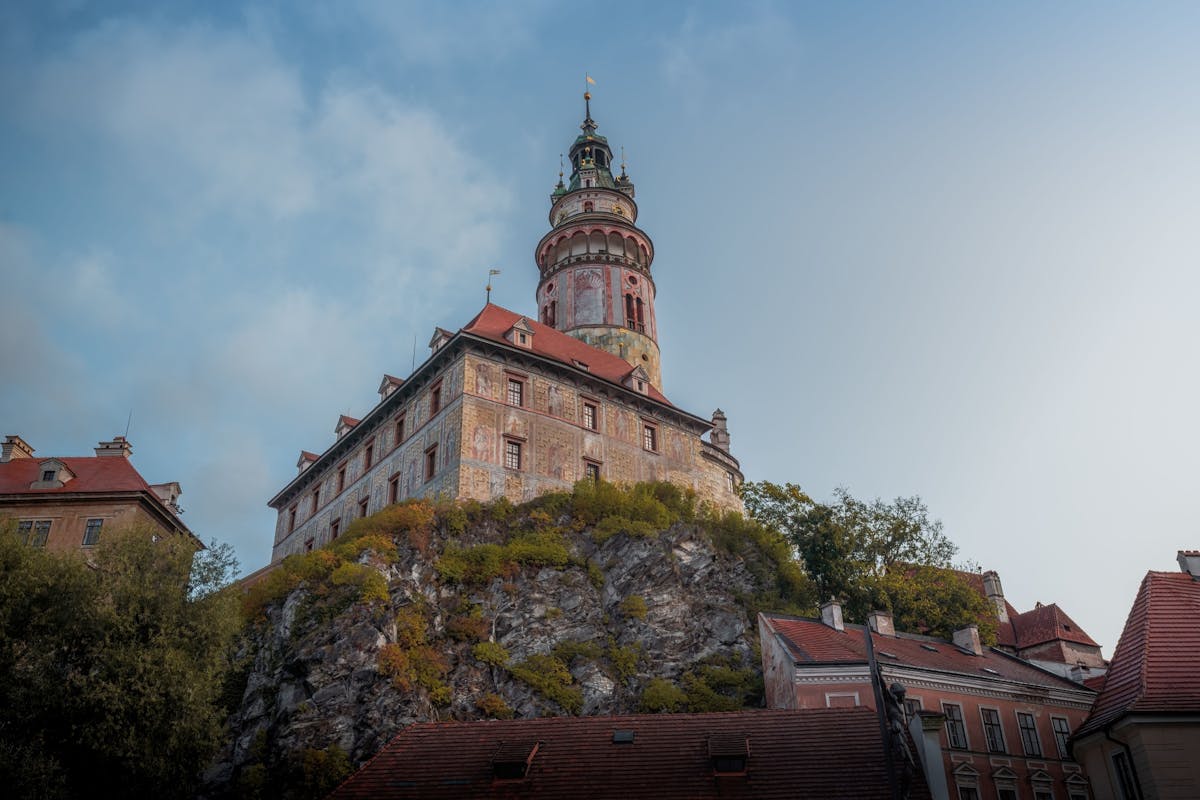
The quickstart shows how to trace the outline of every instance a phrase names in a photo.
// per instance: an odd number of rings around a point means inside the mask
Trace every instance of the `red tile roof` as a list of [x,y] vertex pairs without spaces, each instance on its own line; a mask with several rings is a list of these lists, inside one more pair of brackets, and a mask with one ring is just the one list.
[[[634,368],[630,363],[619,357],[594,347],[532,319],[490,303],[463,328],[463,332],[513,346],[504,336],[518,320],[525,319],[534,332],[531,348],[534,353],[552,359],[569,366],[577,366],[574,362],[586,364],[589,373],[608,381],[620,385]],[[648,393],[650,397],[664,404],[671,405],[669,400],[655,387],[649,386]]]
[[339,416],[339,427],[344,424],[351,427],[355,426],[359,424],[360,420],[343,414]]
[[1075,736],[1081,736],[1099,730],[1129,713],[1195,713],[1200,710],[1200,594],[1200,582],[1183,572],[1160,572],[1150,571],[1142,582],[1105,677],[1105,682],[1088,719]]
[[[1077,684],[993,648],[984,647],[982,655],[976,656],[945,640],[900,632],[894,637],[872,633],[872,641],[878,662],[882,665],[893,664],[985,678],[989,677],[1048,687],[1078,689]],[[865,632],[870,629],[860,625],[845,625],[845,631],[837,631],[816,619],[763,615],[772,628],[778,633],[797,663],[867,663]]]
[[[503,721],[425,723],[409,726],[329,797],[334,798],[548,798],[627,799],[639,797],[672,798],[880,798],[891,798],[877,716],[867,708],[596,717],[560,717]],[[710,751],[711,739],[722,753],[736,737],[745,737],[749,752],[746,775],[714,776]],[[496,780],[491,766],[498,753],[512,751],[517,761],[537,744],[524,779]],[[615,731],[632,731],[633,742],[614,743]],[[925,784],[917,781],[912,797],[929,798]]]
[[304,461],[315,461],[319,459],[320,455],[302,449],[299,460]]
[[1018,648],[1026,648],[1049,641],[1062,640],[1090,646],[1099,647],[1097,643],[1085,632],[1063,611],[1055,604],[1039,606],[1029,611],[1020,614],[1013,620]]
[[61,494],[87,492],[100,492],[149,490],[149,486],[132,465],[127,458],[119,456],[93,456],[89,457],[54,457],[76,476],[61,487],[38,489],[31,489],[30,484],[40,479],[41,465],[48,458],[19,458],[0,464],[0,494]]

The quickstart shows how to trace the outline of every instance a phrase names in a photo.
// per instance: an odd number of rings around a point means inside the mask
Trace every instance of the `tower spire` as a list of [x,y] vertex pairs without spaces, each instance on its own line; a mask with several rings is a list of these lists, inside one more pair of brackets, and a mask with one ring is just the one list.
[[592,134],[597,129],[597,125],[590,115],[590,103],[591,95],[588,85],[594,85],[595,81],[589,75],[585,73],[585,90],[584,94],[585,104],[585,119],[581,127],[585,134]]

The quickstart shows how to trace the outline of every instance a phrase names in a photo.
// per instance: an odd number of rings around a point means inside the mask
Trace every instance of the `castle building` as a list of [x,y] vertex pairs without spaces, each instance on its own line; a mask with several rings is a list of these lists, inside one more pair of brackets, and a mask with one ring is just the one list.
[[355,519],[407,498],[438,495],[483,501],[505,497],[517,503],[588,478],[614,482],[669,481],[695,491],[701,500],[721,508],[742,509],[737,489],[743,478],[738,461],[731,454],[726,418],[719,408],[708,420],[676,407],[663,393],[654,303],[656,294],[651,268],[655,250],[649,236],[638,227],[634,187],[624,168],[614,178],[612,151],[590,114],[590,95],[585,95],[585,120],[570,150],[571,172],[568,185],[560,177],[551,197],[550,230],[536,246],[538,313],[530,317],[489,303],[456,333],[437,327],[430,342],[431,355],[405,379],[383,375],[377,404],[362,420],[342,415],[335,428],[336,441],[321,454],[302,450],[296,475],[268,504],[278,512],[272,563],[326,544]]
[[161,530],[165,534],[186,536],[195,548],[202,549],[203,545],[181,520],[182,509],[177,505],[181,491],[179,483],[148,484],[130,462],[132,447],[125,437],[119,436],[99,443],[93,456],[68,456],[36,457],[34,448],[18,435],[8,435],[0,447],[0,518],[15,519],[18,534],[29,545],[62,552],[87,550],[99,543],[105,531],[136,524],[147,525]]

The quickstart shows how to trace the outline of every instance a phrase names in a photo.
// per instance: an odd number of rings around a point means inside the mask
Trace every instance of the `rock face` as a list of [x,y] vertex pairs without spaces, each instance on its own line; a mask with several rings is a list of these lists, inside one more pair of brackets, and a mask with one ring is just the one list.
[[[394,563],[381,563],[368,552],[357,559],[385,575],[388,601],[332,603],[319,580],[303,582],[267,609],[265,620],[250,628],[242,649],[245,688],[231,717],[229,742],[205,778],[212,796],[230,793],[247,769],[278,763],[303,751],[339,747],[355,766],[369,758],[403,727],[418,721],[506,716],[529,717],[575,713],[588,715],[636,712],[643,707],[643,691],[653,679],[686,709],[701,710],[698,692],[731,708],[758,702],[761,683],[748,598],[762,594],[761,571],[748,568],[754,557],[715,547],[703,525],[681,523],[650,537],[620,533],[598,542],[587,531],[561,534],[571,556],[566,566],[515,566],[489,580],[463,583],[445,579],[436,566],[445,541],[418,548],[401,543]],[[504,537],[485,522],[454,538],[462,549]],[[407,679],[380,667],[389,647],[409,668]],[[479,660],[479,642],[495,642],[507,657]],[[559,695],[539,683],[557,671]],[[723,678],[702,686],[704,669]]]

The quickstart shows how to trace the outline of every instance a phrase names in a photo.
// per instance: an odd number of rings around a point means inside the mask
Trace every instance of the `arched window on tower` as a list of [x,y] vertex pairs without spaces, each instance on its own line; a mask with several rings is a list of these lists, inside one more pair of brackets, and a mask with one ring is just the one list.
[[552,328],[556,326],[556,300],[552,300],[547,304],[546,316],[546,320],[545,324]]
[[633,295],[627,293],[625,296],[625,327],[632,329],[634,328],[636,319],[635,316],[635,308]]
[[636,330],[645,333],[644,314],[644,305],[642,300],[640,297],[636,299],[636,319],[637,323]]
[[594,212],[594,203],[591,201],[586,201],[583,205],[583,212]]

